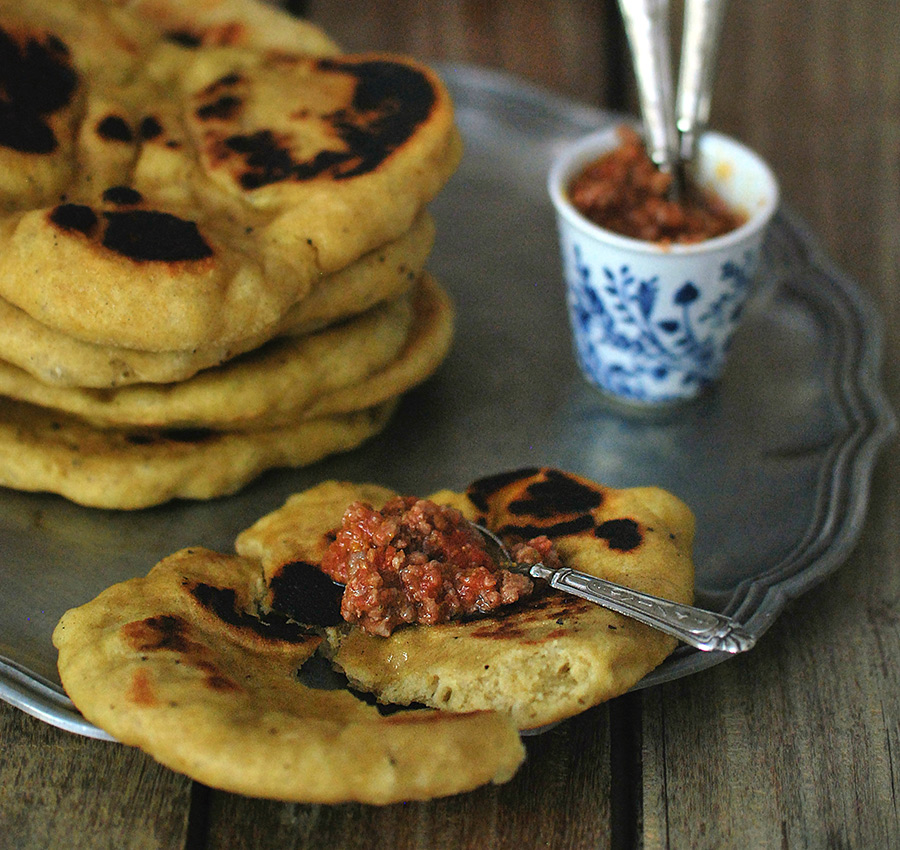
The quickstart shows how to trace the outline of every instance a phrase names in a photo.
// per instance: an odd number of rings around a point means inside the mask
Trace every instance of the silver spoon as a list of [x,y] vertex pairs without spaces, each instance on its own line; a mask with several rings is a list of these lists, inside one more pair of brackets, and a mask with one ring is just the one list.
[[500,539],[481,525],[471,523],[492,550],[494,558],[503,568],[547,581],[551,587],[580,597],[650,626],[700,650],[736,653],[750,650],[757,640],[736,621],[724,615],[646,594],[569,568],[549,569],[542,564],[524,565],[515,562]]
[[669,0],[618,0],[631,53],[637,85],[644,132],[644,141],[648,155],[659,170],[673,176],[671,192],[673,198],[678,199],[683,188],[683,177],[680,166],[679,141],[674,115],[671,64],[669,44]]
[[680,140],[679,157],[685,168],[690,169],[696,157],[698,139],[708,125],[718,46],[727,0],[686,0],[676,104],[676,125]]

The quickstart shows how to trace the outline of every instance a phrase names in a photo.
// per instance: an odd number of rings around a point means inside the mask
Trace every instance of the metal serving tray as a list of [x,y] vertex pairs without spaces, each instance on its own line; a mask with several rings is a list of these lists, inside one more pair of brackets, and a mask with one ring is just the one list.
[[[83,719],[60,690],[50,636],[60,615],[118,581],[146,573],[161,557],[190,544],[231,551],[236,534],[296,491],[328,477],[380,482],[405,492],[424,494],[443,487],[461,488],[483,475],[535,465],[555,465],[615,486],[659,484],[684,498],[699,520],[695,551],[698,604],[736,616],[756,636],[763,634],[787,603],[837,568],[861,532],[875,456],[894,430],[894,418],[879,386],[880,334],[877,318],[865,296],[824,257],[802,224],[783,211],[772,224],[757,292],[721,385],[694,404],[643,416],[612,406],[580,378],[572,356],[553,212],[545,190],[546,173],[553,154],[567,142],[616,119],[611,115],[557,98],[496,73],[458,66],[442,68],[456,101],[467,150],[461,168],[433,206],[439,232],[430,267],[453,296],[459,312],[454,350],[435,378],[408,396],[387,431],[359,449],[303,470],[270,472],[236,496],[205,503],[177,503],[134,513],[84,509],[57,497],[0,490],[0,697],[52,724],[83,734],[108,737]],[[724,656],[681,648],[641,683],[641,687],[680,677],[719,662]]]

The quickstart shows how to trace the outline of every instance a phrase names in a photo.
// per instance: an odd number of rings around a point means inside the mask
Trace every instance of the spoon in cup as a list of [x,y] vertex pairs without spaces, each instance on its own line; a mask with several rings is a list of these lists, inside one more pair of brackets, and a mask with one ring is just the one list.
[[727,0],[686,0],[677,95],[673,104],[669,30],[669,0],[618,0],[634,67],[647,152],[659,171],[673,176],[669,193],[671,200],[681,200],[690,187],[690,171],[696,157],[698,139],[708,123],[718,43]]
[[648,155],[659,171],[672,175],[672,193],[674,200],[680,197],[683,186],[680,164],[679,142],[673,107],[671,64],[669,44],[669,0],[618,0],[631,53],[637,85],[644,132],[644,140]]
[[675,114],[675,121],[680,142],[679,157],[684,169],[691,169],[696,157],[698,139],[708,124],[719,39],[725,12],[726,0],[686,0]]

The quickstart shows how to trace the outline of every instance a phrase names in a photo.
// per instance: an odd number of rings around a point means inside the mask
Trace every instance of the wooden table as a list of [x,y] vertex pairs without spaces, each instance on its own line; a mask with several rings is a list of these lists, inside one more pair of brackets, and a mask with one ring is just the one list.
[[[169,771],[136,750],[69,735],[0,703],[0,848],[392,848],[596,848],[604,847],[795,848],[900,848],[900,535],[900,476],[894,474],[900,451],[894,443],[880,456],[864,531],[854,553],[836,573],[790,607],[751,653],[691,677],[614,700],[527,742],[528,761],[512,783],[430,803],[385,807],[284,805],[219,793]],[[899,399],[900,163],[900,5],[894,0],[758,1],[734,3],[727,14],[712,124],[748,143],[772,163],[782,182],[784,201],[810,223],[834,261],[859,282],[879,306],[886,324],[885,384],[895,404]],[[350,49],[389,48],[431,58],[456,59],[507,69],[561,93],[603,106],[629,107],[635,102],[616,11],[592,0],[510,0],[478,3],[398,2],[388,4],[307,2],[305,10]]]

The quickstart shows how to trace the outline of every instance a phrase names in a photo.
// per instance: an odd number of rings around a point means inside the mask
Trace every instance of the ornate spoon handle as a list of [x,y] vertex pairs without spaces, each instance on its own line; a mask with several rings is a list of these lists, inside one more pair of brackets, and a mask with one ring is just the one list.
[[752,649],[756,639],[734,620],[721,614],[659,598],[568,568],[552,570],[538,564],[529,569],[530,576],[547,580],[552,587],[575,595],[639,621],[675,637],[687,644],[704,651],[721,651],[736,653]]

